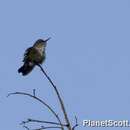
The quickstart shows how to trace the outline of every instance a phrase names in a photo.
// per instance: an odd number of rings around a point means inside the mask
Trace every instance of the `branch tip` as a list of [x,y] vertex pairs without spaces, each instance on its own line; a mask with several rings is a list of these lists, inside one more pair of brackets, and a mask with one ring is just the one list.
[[77,116],[75,116],[75,124],[72,128],[72,130],[76,129],[75,128],[79,126]]
[[33,94],[34,98],[36,95],[36,91],[37,90],[33,89]]

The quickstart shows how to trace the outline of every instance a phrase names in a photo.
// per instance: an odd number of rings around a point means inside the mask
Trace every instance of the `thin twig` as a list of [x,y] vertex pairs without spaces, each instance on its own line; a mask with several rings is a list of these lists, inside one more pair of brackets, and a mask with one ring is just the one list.
[[33,96],[36,97],[36,92],[35,94],[36,90],[34,88],[33,91]]
[[75,117],[75,122],[76,122],[74,126],[73,125],[72,130],[74,130],[78,125],[78,120],[76,116]]
[[[20,124],[23,125],[24,124],[25,126],[25,124],[34,122],[39,123],[51,124],[56,125],[60,125],[61,127],[61,124],[54,122],[48,121],[44,121],[32,119],[28,119],[27,121],[24,121]],[[62,124],[62,126],[66,126],[68,125]]]
[[27,126],[23,126],[25,129],[30,130]]
[[45,102],[39,98],[34,95],[36,94],[32,95],[28,93],[22,92],[16,92],[14,93],[9,93],[7,97],[11,96],[12,95],[21,95],[28,96],[38,101],[48,108],[56,118],[61,125],[62,130],[64,130],[63,126],[62,125],[61,121],[59,117],[53,109]]
[[48,129],[52,129],[56,128],[61,129],[61,127],[55,126],[50,126],[46,127],[42,126],[41,128],[33,129],[34,130],[39,130]]
[[47,74],[40,64],[37,64],[38,68],[39,66],[41,70],[46,77],[53,87],[57,95],[58,99],[60,103],[61,108],[64,115],[65,120],[68,126],[67,125],[68,130],[72,130],[70,122],[66,111],[65,108],[63,101],[56,86],[54,84],[51,79]]

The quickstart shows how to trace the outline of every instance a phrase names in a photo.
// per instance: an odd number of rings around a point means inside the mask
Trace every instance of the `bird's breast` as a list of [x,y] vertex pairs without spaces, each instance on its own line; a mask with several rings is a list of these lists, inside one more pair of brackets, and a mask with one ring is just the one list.
[[37,55],[35,57],[35,62],[40,63],[41,64],[45,59],[45,51],[42,50],[44,49],[40,49],[37,51]]

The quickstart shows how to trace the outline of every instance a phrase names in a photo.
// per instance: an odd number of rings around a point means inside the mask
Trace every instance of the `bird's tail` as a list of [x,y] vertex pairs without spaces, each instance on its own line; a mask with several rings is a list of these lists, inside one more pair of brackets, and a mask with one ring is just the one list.
[[33,69],[35,65],[34,63],[30,62],[25,62],[23,66],[18,69],[18,73],[22,73],[23,77],[24,76],[30,73]]

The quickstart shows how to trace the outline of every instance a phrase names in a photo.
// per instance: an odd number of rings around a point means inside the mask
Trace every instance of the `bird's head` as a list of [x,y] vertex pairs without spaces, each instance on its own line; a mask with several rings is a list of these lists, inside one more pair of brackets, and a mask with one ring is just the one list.
[[34,47],[41,48],[42,47],[46,47],[47,43],[47,41],[51,39],[52,38],[47,38],[46,40],[40,39],[39,39],[34,43]]

